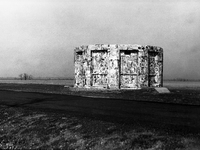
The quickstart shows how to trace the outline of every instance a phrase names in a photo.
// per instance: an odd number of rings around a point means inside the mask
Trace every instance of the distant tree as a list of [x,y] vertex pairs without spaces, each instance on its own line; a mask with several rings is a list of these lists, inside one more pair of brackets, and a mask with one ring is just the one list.
[[34,76],[30,75],[28,77],[29,80],[33,79],[33,77]]
[[19,77],[22,81],[23,79],[23,74],[20,74]]
[[22,73],[24,74],[20,74],[19,77],[21,80],[30,80],[34,77],[33,76],[26,73]]
[[24,80],[27,80],[27,76],[28,76],[25,72],[23,75]]

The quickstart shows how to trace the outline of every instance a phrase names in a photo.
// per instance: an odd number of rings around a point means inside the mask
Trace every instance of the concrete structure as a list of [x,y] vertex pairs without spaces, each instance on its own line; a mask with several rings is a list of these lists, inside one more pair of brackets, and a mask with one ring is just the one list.
[[120,44],[118,45],[95,44],[97,45],[90,45],[82,46],[75,48],[74,52],[75,74],[75,80],[74,87],[83,88],[96,88],[119,89],[139,89],[143,87],[163,87],[163,49],[159,47],[153,46],[129,45],[131,44],[125,45]]

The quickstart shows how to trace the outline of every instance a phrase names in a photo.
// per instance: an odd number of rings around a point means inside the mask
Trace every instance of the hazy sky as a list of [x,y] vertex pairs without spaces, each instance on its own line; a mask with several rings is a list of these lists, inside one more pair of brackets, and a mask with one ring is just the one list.
[[200,79],[200,0],[176,0],[172,1],[160,0],[0,0],[0,77],[16,77],[21,73],[25,72],[34,76],[49,77],[73,77],[74,68],[73,65],[73,51],[75,47],[85,44],[136,44],[161,46],[164,50],[164,78],[181,78]]

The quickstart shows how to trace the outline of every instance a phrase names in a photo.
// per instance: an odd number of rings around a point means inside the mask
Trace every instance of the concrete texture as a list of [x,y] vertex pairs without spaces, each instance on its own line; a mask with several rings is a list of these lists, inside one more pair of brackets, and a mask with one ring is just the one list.
[[97,45],[89,45],[77,47],[74,51],[75,75],[75,80],[74,87],[83,88],[89,88],[93,87],[97,88],[116,89],[139,89],[143,87],[162,87],[163,83],[163,49],[159,47],[153,46],[129,45],[131,44],[121,45],[123,44],[115,45],[95,44]]
[[158,87],[160,88],[155,88],[155,90],[159,93],[170,93],[170,91],[165,87]]

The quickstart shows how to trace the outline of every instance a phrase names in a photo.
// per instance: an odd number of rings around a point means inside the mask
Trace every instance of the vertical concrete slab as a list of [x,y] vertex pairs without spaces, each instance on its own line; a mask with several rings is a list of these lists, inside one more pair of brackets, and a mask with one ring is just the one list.
[[91,52],[92,62],[92,86],[93,86],[101,88],[106,88],[108,83],[108,61],[107,63],[108,55],[108,51],[106,50],[101,50],[98,46],[98,50],[96,52],[95,50]]
[[117,45],[110,45],[109,48],[108,63],[108,88],[113,89],[119,88],[119,51],[117,47]]
[[160,87],[162,86],[163,78],[162,73],[163,71],[162,72],[163,67],[161,66],[163,66],[163,62],[162,53],[163,53],[162,49],[154,46],[148,46],[149,63],[149,86],[152,87]]

